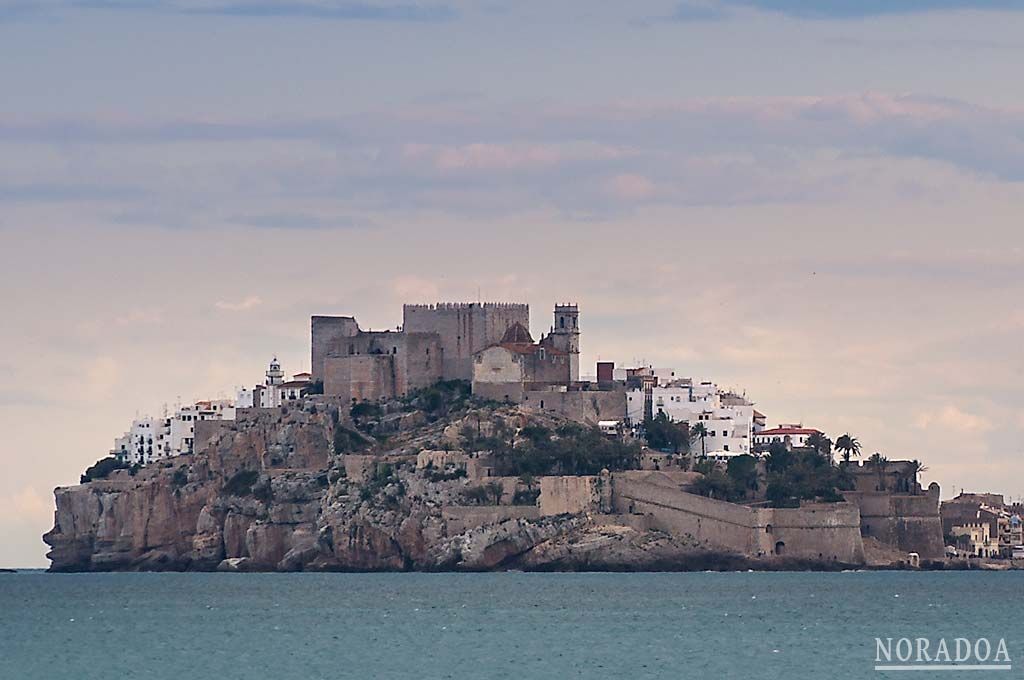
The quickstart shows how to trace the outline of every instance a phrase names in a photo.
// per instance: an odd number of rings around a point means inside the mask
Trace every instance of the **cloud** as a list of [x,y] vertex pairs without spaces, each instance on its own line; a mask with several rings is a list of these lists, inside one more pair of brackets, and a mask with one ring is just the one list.
[[729,12],[722,6],[713,2],[680,2],[670,14],[661,19],[664,20],[678,22],[715,21],[728,18]]
[[1024,9],[1018,0],[721,0],[719,7],[742,7],[807,19],[861,19],[869,17],[888,15],[902,15],[941,11],[982,10],[1003,11]]
[[175,14],[216,16],[244,18],[291,18],[346,21],[409,22],[419,23],[449,21],[460,16],[454,7],[440,4],[369,2],[349,2],[341,0],[150,0],[69,0],[43,1],[32,4],[18,1],[0,1],[0,21],[50,14],[59,11],[91,10],[133,12],[153,12]]
[[928,429],[937,428],[963,435],[974,435],[988,432],[993,428],[993,424],[988,418],[969,413],[954,405],[949,404],[937,409],[932,409],[918,414],[914,422],[919,429]]
[[247,311],[259,306],[264,302],[259,296],[251,295],[237,302],[217,301],[214,306],[220,310],[236,312],[239,311]]
[[402,302],[420,302],[427,303],[441,299],[440,290],[435,280],[410,275],[398,277],[392,281],[391,286],[395,298]]
[[89,395],[93,398],[102,399],[110,397],[121,382],[121,365],[111,356],[100,356],[86,362],[79,377],[81,393]]
[[950,200],[966,181],[1024,183],[1024,111],[919,95],[866,92],[816,97],[734,97],[620,101],[578,106],[474,103],[469,109],[459,104],[412,107],[327,118],[120,120],[89,118],[66,121],[0,119],[0,202],[33,208],[32,219],[49,221],[57,199],[82,204],[82,212],[101,222],[176,229],[207,229],[225,224],[272,229],[356,229],[384,222],[380,215],[423,210],[477,217],[540,212],[587,220],[608,219],[656,202],[660,206],[730,206],[779,203],[824,203],[864,194],[902,200],[914,195],[921,202]]
[[270,229],[357,229],[371,226],[372,222],[368,219],[342,215],[322,215],[297,212],[293,213],[272,213],[234,217],[229,221],[239,225]]
[[182,10],[190,13],[253,18],[309,18],[323,20],[392,21],[399,22],[435,22],[455,19],[459,15],[452,7],[437,5],[427,5],[407,4],[389,5],[362,3],[338,2],[313,3],[305,2],[243,2],[216,4],[210,7]]
[[606,190],[614,197],[628,201],[640,201],[652,198],[657,192],[657,187],[652,181],[641,175],[626,173],[613,176],[606,183]]

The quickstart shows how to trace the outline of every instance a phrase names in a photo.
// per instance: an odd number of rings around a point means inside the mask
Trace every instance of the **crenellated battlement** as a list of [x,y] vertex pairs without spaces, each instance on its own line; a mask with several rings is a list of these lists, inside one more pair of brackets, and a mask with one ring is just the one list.
[[407,304],[403,305],[403,310],[422,311],[455,311],[477,309],[495,309],[528,310],[528,304],[522,303],[500,302],[439,302],[431,304]]

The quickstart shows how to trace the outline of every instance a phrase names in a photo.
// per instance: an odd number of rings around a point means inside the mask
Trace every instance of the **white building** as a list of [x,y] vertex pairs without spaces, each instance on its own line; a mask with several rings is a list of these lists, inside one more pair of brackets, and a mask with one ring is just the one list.
[[756,433],[753,438],[755,447],[766,450],[773,443],[782,443],[790,449],[795,448],[803,448],[807,446],[807,440],[813,435],[823,433],[815,428],[806,428],[799,424],[781,424],[776,428],[764,430]]
[[[691,450],[700,456],[706,453],[709,457],[722,458],[751,453],[753,433],[763,426],[763,415],[755,411],[753,403],[739,395],[721,390],[712,382],[706,381],[695,384],[690,378],[669,380],[666,385],[627,391],[627,416],[633,424],[643,422],[649,398],[651,416],[656,417],[661,412],[674,421],[688,423],[691,428],[700,423],[706,431],[704,438],[694,438],[691,442]],[[659,384],[664,376],[673,375],[669,369],[658,369]]]
[[131,464],[144,465],[166,458],[193,452],[195,423],[201,420],[235,420],[235,404],[229,400],[207,400],[179,408],[173,415],[156,418],[147,417],[135,419],[128,432],[116,439],[111,454]]
[[287,402],[299,399],[305,395],[311,385],[312,375],[306,371],[294,375],[291,381],[284,381],[284,373],[279,362],[275,356],[271,361],[266,372],[264,384],[255,386],[251,389],[244,387],[238,389],[235,403],[238,408],[276,408]]

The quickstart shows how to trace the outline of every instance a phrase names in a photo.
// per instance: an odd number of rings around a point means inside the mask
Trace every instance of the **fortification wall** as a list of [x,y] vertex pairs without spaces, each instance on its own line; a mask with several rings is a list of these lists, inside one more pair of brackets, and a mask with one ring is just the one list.
[[522,355],[501,347],[491,347],[477,354],[474,359],[474,365],[473,382],[475,391],[478,384],[522,384],[525,375]]
[[809,506],[797,509],[754,508],[715,500],[687,493],[655,481],[645,481],[636,474],[612,474],[612,506],[619,513],[648,515],[651,527],[677,535],[688,536],[711,547],[736,551],[755,556],[776,555],[814,559],[835,560],[851,564],[864,563],[863,546],[860,535],[860,517],[856,506],[847,503]]
[[341,348],[345,344],[345,340],[359,333],[358,323],[353,317],[339,316],[311,316],[311,370],[314,381],[324,379],[324,359],[331,353],[344,353]]
[[[772,548],[767,539],[760,536],[768,522],[760,522],[756,511],[744,506],[721,502],[666,487],[612,474],[612,506],[618,512],[626,514],[645,514],[650,516],[653,528],[676,535],[688,536],[706,545],[752,555],[769,554]],[[760,524],[761,532],[756,531]]]
[[324,361],[324,391],[326,395],[354,401],[369,400],[373,401],[386,397],[396,396],[395,359],[392,355],[351,355],[353,356],[327,357]]
[[349,481],[358,484],[366,482],[374,473],[379,465],[387,464],[394,465],[409,463],[415,465],[416,455],[389,455],[385,456],[373,455],[349,454],[342,457],[344,464],[346,476]]
[[509,327],[517,322],[529,329],[529,306],[524,304],[504,303],[439,303],[435,305],[403,305],[403,328],[404,332],[438,333],[443,354],[443,379],[473,380],[473,353],[500,341]]
[[526,408],[557,413],[572,420],[583,423],[594,424],[602,420],[620,420],[626,418],[626,393],[621,391],[569,391],[525,390],[519,403]]
[[478,383],[474,382],[472,388],[474,396],[483,399],[506,403],[512,403],[514,404],[523,402],[524,389],[522,383]]
[[541,516],[549,516],[570,513],[600,513],[602,479],[596,476],[546,476],[540,478],[540,490],[539,503]]
[[903,552],[917,552],[923,559],[941,559],[944,555],[944,542],[940,517],[938,493],[915,495],[892,494],[881,492],[843,492],[848,501],[858,506],[860,513],[862,535],[872,537]]
[[445,522],[448,535],[455,535],[476,527],[498,523],[511,519],[536,519],[540,516],[538,506],[445,506],[442,510],[442,517]]
[[865,559],[860,530],[860,515],[856,506],[849,503],[814,504],[792,509],[765,509],[760,511],[765,521],[771,523],[763,528],[775,555],[791,555],[835,561],[851,564],[862,564]]

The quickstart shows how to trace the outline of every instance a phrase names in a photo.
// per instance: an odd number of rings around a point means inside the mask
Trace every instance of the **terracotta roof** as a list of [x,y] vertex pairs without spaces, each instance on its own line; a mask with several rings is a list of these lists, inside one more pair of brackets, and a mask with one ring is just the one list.
[[517,322],[508,327],[500,343],[501,345],[512,344],[533,344],[533,339],[528,330],[520,323]]
[[754,436],[790,435],[809,435],[817,433],[821,435],[821,431],[811,428],[798,428],[789,427],[785,428],[778,428],[767,430],[758,433]]
[[309,382],[300,380],[301,381],[293,381],[295,380],[281,383],[280,387],[284,388],[299,387],[305,387],[309,386]]

